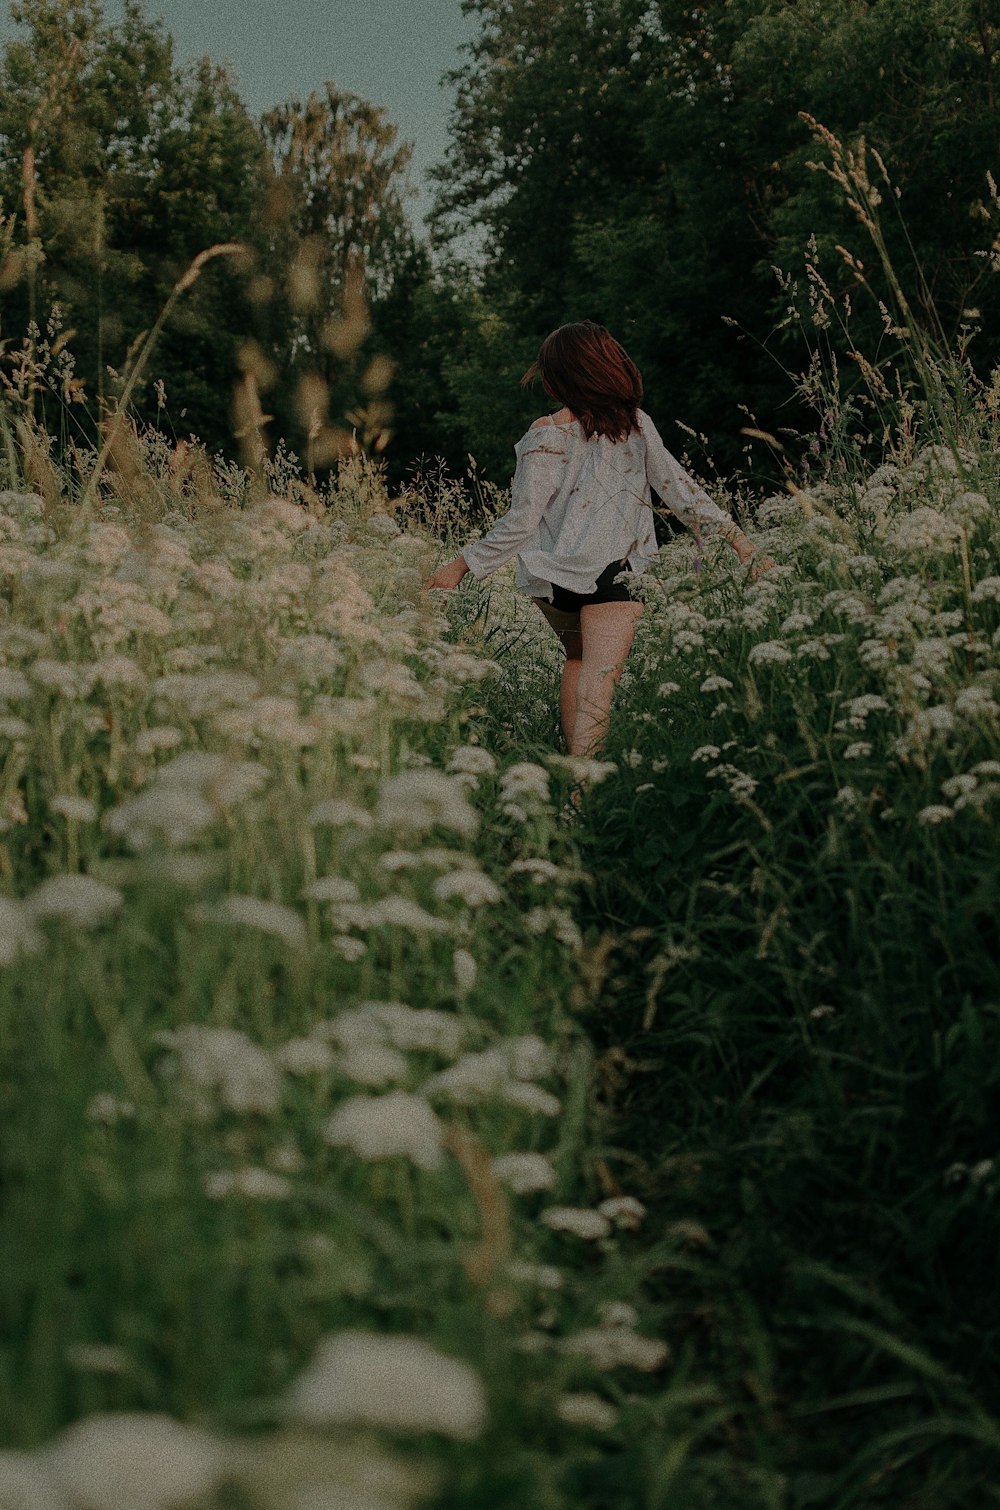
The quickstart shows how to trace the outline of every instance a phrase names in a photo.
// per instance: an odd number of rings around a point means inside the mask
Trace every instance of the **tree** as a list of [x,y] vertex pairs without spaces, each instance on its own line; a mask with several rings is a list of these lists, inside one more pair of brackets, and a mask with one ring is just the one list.
[[[215,241],[248,239],[256,218],[264,143],[224,71],[205,60],[188,70],[175,67],[172,41],[160,23],[147,21],[137,0],[127,0],[121,24],[106,24],[99,0],[21,0],[10,11],[28,34],[6,46],[0,68],[0,194],[7,209],[22,207],[19,236],[36,249],[37,268],[5,298],[4,335],[9,340],[57,304],[72,333],[73,352],[88,395],[90,428],[115,391],[108,370],[122,370],[132,340],[151,325],[174,283],[198,252]],[[229,432],[229,400],[235,369],[243,297],[239,277],[217,266],[181,305],[157,355],[156,371],[183,396],[187,426],[213,445]]]
[[[447,245],[473,221],[484,229],[487,255],[481,293],[492,307],[517,309],[519,327],[537,341],[556,323],[589,315],[608,325],[630,348],[645,376],[650,410],[668,425],[672,416],[708,433],[717,458],[730,466],[740,461],[749,409],[768,429],[812,424],[806,410],[793,404],[790,376],[808,361],[800,324],[784,320],[789,297],[810,313],[803,258],[812,238],[834,293],[855,289],[852,329],[823,333],[824,347],[841,356],[857,344],[878,359],[893,352],[878,301],[890,306],[893,293],[842,193],[807,164],[821,155],[800,113],[808,112],[851,143],[863,136],[879,151],[902,195],[897,220],[895,196],[883,187],[890,254],[924,324],[954,342],[963,322],[982,320],[978,359],[985,369],[997,361],[996,293],[985,256],[995,236],[986,186],[997,134],[995,62],[999,0],[736,0],[694,7],[679,0],[466,0],[482,27],[459,70],[450,154],[439,172],[434,234]],[[866,265],[864,286],[836,244],[853,249]]]
[[303,437],[311,466],[328,465],[345,446],[349,425],[379,451],[388,444],[392,411],[386,397],[393,374],[392,360],[382,349],[378,331],[379,306],[391,297],[398,280],[413,279],[415,247],[405,214],[405,175],[413,150],[397,141],[397,130],[381,109],[328,83],[322,95],[312,94],[305,103],[293,98],[264,117],[263,130],[270,154],[261,255],[265,273],[261,317],[261,343],[274,372],[282,375],[282,390],[275,394],[275,415],[283,432]]

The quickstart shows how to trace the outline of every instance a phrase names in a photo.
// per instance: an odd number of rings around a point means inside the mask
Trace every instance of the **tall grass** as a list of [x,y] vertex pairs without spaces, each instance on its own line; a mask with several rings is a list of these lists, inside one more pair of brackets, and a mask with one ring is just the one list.
[[36,493],[0,493],[0,741],[0,1032],[4,1046],[0,1172],[0,1504],[176,1504],[557,1505],[642,1503],[673,1424],[703,1409],[664,1368],[669,1351],[650,1306],[628,1165],[609,1153],[591,1093],[591,1055],[567,1004],[589,966],[567,904],[577,880],[554,781],[541,765],[495,758],[461,699],[491,668],[420,588],[436,549],[386,497],[378,469],[354,456],[321,494],[281,461],[289,496],[257,498],[252,480],[230,468],[192,470],[165,439],[134,434],[139,470],[110,470],[77,529]]
[[[886,263],[897,301],[894,335],[909,346],[897,371],[869,360],[853,396],[823,357],[822,329],[850,313],[817,275],[812,280],[816,357],[802,387],[822,420],[825,450],[778,495],[734,500],[752,538],[779,565],[752,584],[721,545],[698,558],[690,537],[671,539],[640,587],[646,604],[602,754],[618,772],[588,793],[575,839],[586,874],[579,913],[590,951],[603,951],[605,982],[580,1008],[600,1055],[595,1069],[620,1142],[642,1163],[634,1178],[660,1229],[686,1234],[681,1252],[652,1267],[652,1284],[693,1387],[715,1392],[723,1418],[663,1462],[664,1503],[937,1507],[995,1503],[999,1432],[997,1250],[1000,998],[996,823],[1000,790],[1000,600],[996,404],[993,389],[923,333]],[[490,739],[542,745],[555,737],[553,664],[524,668],[514,630],[492,636],[502,671],[475,695],[491,706]],[[881,238],[862,146],[854,155],[827,136],[837,173],[878,248]],[[481,618],[496,622],[498,590],[488,595]],[[723,1480],[712,1479],[712,1451],[725,1454]]]

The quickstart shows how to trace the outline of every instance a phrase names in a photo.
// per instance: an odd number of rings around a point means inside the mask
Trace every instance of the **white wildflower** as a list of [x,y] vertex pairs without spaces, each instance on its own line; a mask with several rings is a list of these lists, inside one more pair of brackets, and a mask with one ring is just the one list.
[[973,588],[971,594],[971,600],[978,603],[983,602],[993,602],[1000,603],[1000,576],[988,576],[980,579]]
[[518,806],[524,800],[534,803],[548,804],[550,797],[549,773],[540,765],[530,762],[518,762],[510,766],[502,773],[499,794],[501,807],[505,810]]
[[384,926],[398,927],[414,932],[443,933],[449,932],[451,925],[447,920],[436,918],[412,899],[396,896],[388,896],[374,902],[334,904],[332,911],[335,923],[340,928],[372,929]]
[[149,686],[148,678],[131,656],[109,655],[88,666],[88,676],[94,685],[103,685],[106,689],[115,688],[123,688],[134,691],[143,691]]
[[656,690],[657,696],[664,698],[671,696],[681,690],[680,684],[673,681],[666,681],[658,685]]
[[466,1036],[466,1025],[453,1013],[430,1008],[414,1009],[403,1003],[392,1001],[366,1001],[359,1005],[356,1015],[371,1022],[380,1036],[399,1049],[439,1053],[449,1058],[458,1052]]
[[814,622],[813,616],[807,612],[798,609],[787,616],[780,625],[781,633],[788,633],[811,628]]
[[976,790],[978,783],[978,776],[968,773],[964,773],[941,781],[941,791],[947,797],[953,799],[969,795]]
[[1000,706],[987,688],[979,684],[959,689],[955,696],[954,705],[957,712],[966,718],[979,718],[996,719],[1000,714]]
[[26,904],[32,916],[38,920],[58,918],[84,929],[95,928],[114,917],[124,906],[124,896],[118,889],[87,875],[79,874],[68,874],[48,878],[40,884],[27,900]]
[[502,1092],[511,1081],[525,1081],[552,1072],[552,1052],[535,1034],[504,1041],[484,1051],[466,1054],[447,1069],[437,1073],[425,1083],[424,1089],[427,1094],[440,1094],[461,1104],[474,1104],[477,1100]]
[[172,725],[155,725],[140,731],[136,737],[133,746],[135,753],[143,757],[153,754],[157,751],[178,748],[183,742],[184,736],[181,730]]
[[439,846],[428,846],[418,851],[402,850],[385,851],[378,859],[379,865],[391,873],[424,868],[451,869],[456,868],[479,869],[475,857],[460,850]]
[[902,551],[924,553],[938,550],[954,542],[959,536],[961,528],[957,522],[931,507],[921,506],[909,513],[896,516],[890,523],[885,535],[887,543]]
[[241,1032],[234,1029],[191,1024],[160,1035],[158,1040],[177,1054],[182,1078],[196,1090],[216,1093],[223,1106],[234,1113],[255,1113],[270,1115],[276,1112],[280,1103],[282,1082],[280,1072],[268,1054]]
[[955,728],[955,717],[951,709],[941,703],[919,710],[912,718],[910,728],[920,736],[927,737],[934,733],[945,734],[949,733]]
[[547,757],[548,763],[566,770],[575,782],[583,783],[589,786],[598,785],[616,773],[618,767],[614,761],[601,760],[583,756],[574,756],[559,754],[552,754]]
[[30,910],[23,903],[0,895],[0,966],[11,965],[20,955],[39,954],[45,947],[45,938],[35,926]]
[[327,826],[334,827],[345,827],[352,826],[362,829],[372,828],[374,821],[370,813],[356,804],[345,799],[333,798],[322,801],[311,808],[306,817],[307,824],[311,827]]
[[566,1354],[586,1356],[598,1369],[607,1370],[624,1367],[650,1373],[659,1369],[669,1357],[669,1347],[664,1343],[636,1332],[632,1326],[602,1326],[586,1329],[561,1339],[559,1349]]
[[843,758],[847,760],[866,758],[871,754],[873,746],[869,741],[855,741],[848,745],[843,752]]
[[20,670],[13,670],[8,666],[0,666],[0,701],[7,702],[26,702],[32,695],[32,685],[26,676],[21,675]]
[[11,715],[0,716],[0,738],[5,738],[14,742],[25,740],[30,737],[31,727],[24,719]]
[[553,1265],[536,1264],[517,1260],[510,1263],[507,1269],[508,1276],[515,1282],[534,1286],[540,1289],[558,1289],[563,1286],[564,1278],[562,1271]]
[[509,1105],[533,1115],[541,1115],[553,1118],[559,1115],[562,1109],[560,1100],[555,1095],[531,1082],[509,1081],[499,1087],[500,1098]]
[[294,909],[284,904],[246,895],[227,895],[216,902],[199,904],[189,910],[188,917],[197,922],[249,928],[280,940],[292,948],[303,948],[307,941],[305,922]]
[[472,775],[476,777],[494,775],[498,764],[492,753],[480,746],[466,745],[453,750],[445,766],[446,772]]
[[229,1463],[229,1454],[208,1432],[177,1422],[165,1415],[125,1412],[87,1416],[67,1428],[45,1452],[45,1461],[56,1482],[74,1505],[92,1510],[168,1510],[206,1498]]
[[700,685],[699,690],[703,694],[732,689],[733,683],[723,675],[711,674],[704,679]]
[[337,934],[331,940],[331,946],[337,954],[350,963],[355,963],[364,957],[367,952],[367,944],[363,941],[346,934]]
[[556,1182],[556,1172],[550,1161],[542,1154],[529,1152],[519,1153],[515,1152],[493,1158],[491,1162],[493,1171],[498,1180],[516,1194],[525,1194],[552,1189]]
[[440,876],[433,885],[433,892],[438,901],[446,901],[457,896],[467,907],[476,908],[503,902],[503,892],[482,870],[460,869]]
[[207,1173],[203,1180],[203,1189],[210,1199],[221,1200],[233,1195],[240,1195],[252,1200],[278,1200],[287,1198],[291,1193],[291,1184],[284,1176],[258,1166],[247,1166],[234,1170],[224,1170]]
[[295,1381],[285,1397],[285,1409],[291,1419],[313,1427],[353,1424],[397,1431],[436,1432],[465,1441],[477,1437],[487,1424],[486,1396],[476,1372],[466,1363],[443,1354],[422,1339],[386,1336],[358,1331],[341,1331],[322,1340],[311,1363]]
[[528,857],[511,862],[508,868],[508,873],[513,875],[522,874],[529,876],[536,884],[548,884],[557,882],[563,875],[561,868],[553,862],[539,857]]
[[582,948],[583,941],[581,932],[572,915],[567,909],[554,906],[538,906],[523,913],[521,920],[523,925],[530,933],[538,935],[551,932],[556,939],[566,947],[576,952]]
[[620,1414],[618,1409],[592,1392],[565,1393],[556,1400],[556,1415],[566,1424],[592,1430],[609,1430],[617,1423]]
[[222,754],[200,750],[190,750],[182,753],[157,769],[154,783],[161,789],[176,790],[186,793],[196,791],[212,804],[227,809],[255,794],[268,782],[271,773],[267,767],[255,761],[235,761]]
[[220,708],[227,706],[242,706],[250,702],[258,693],[258,684],[255,678],[245,673],[217,671],[191,673],[177,673],[160,676],[153,684],[153,695],[164,705],[179,705],[193,718],[214,716]]
[[369,1161],[398,1156],[407,1157],[419,1168],[429,1171],[439,1170],[443,1162],[443,1127],[430,1105],[421,1097],[397,1091],[381,1096],[355,1096],[341,1104],[326,1123],[323,1132],[326,1142],[335,1146],[347,1146],[362,1159]]
[[82,822],[93,822],[97,816],[97,807],[94,802],[87,798],[73,794],[57,794],[50,799],[49,804],[50,810],[64,817],[69,821]]
[[337,1063],[338,1072],[348,1079],[363,1085],[375,1087],[404,1079],[408,1072],[408,1062],[399,1051],[382,1043],[361,1040],[350,1043]]
[[383,782],[380,788],[375,814],[376,822],[385,827],[420,833],[439,825],[450,829],[469,841],[479,832],[480,816],[469,803],[465,788],[456,776],[429,769],[405,771]]
[[933,825],[954,818],[954,811],[950,806],[942,805],[929,805],[920,810],[917,814],[917,822],[923,825]]
[[129,1120],[136,1115],[136,1107],[132,1102],[116,1096],[109,1092],[99,1092],[91,1098],[85,1110],[85,1115],[88,1121],[112,1127],[121,1121]]
[[540,1221],[553,1230],[569,1232],[585,1240],[595,1240],[609,1236],[612,1230],[610,1221],[594,1209],[563,1206],[549,1207],[540,1214]]
[[695,749],[690,756],[690,760],[702,762],[718,759],[721,752],[720,747],[710,744],[706,744]]
[[37,686],[70,700],[80,699],[86,696],[90,690],[92,682],[85,669],[72,663],[53,660],[49,658],[39,657],[29,667],[30,676]]
[[596,1210],[618,1226],[633,1229],[637,1228],[647,1214],[646,1208],[637,1198],[630,1196],[620,1196],[609,1198],[599,1203]]
[[475,959],[469,951],[463,948],[456,948],[453,955],[453,971],[456,995],[463,1000],[472,992],[476,985],[478,977],[478,969]]
[[189,843],[200,835],[217,820],[218,813],[202,795],[154,786],[146,791],[124,800],[104,814],[101,826],[109,833],[123,838],[133,850],[148,849],[159,837],[170,846],[179,846]]
[[791,649],[780,641],[769,640],[759,642],[752,646],[748,654],[748,662],[752,664],[777,663],[783,663],[793,660],[793,655]]
[[852,727],[859,729],[864,728],[868,717],[875,712],[891,712],[889,703],[882,696],[875,694],[864,694],[845,701],[843,706],[847,714],[846,722]]

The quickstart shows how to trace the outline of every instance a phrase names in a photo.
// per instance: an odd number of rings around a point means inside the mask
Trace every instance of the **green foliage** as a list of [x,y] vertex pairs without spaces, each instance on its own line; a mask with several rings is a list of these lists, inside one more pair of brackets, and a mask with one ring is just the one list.
[[982,328],[971,349],[981,375],[996,363],[997,290],[988,255],[997,229],[988,189],[998,122],[995,64],[999,16],[995,4],[877,0],[870,4],[797,5],[755,0],[696,10],[673,1],[595,0],[585,6],[468,0],[482,27],[460,70],[450,156],[438,173],[437,234],[444,240],[478,221],[487,231],[486,297],[519,310],[521,327],[535,344],[561,321],[593,316],[609,325],[631,350],[647,380],[648,406],[668,432],[672,416],[709,435],[713,454],[728,469],[738,462],[748,413],[772,433],[818,428],[806,409],[789,406],[787,374],[805,365],[797,327],[783,322],[789,296],[801,313],[809,301],[801,250],[816,236],[834,295],[854,291],[852,338],[834,332],[831,345],[841,356],[856,345],[873,360],[895,363],[904,383],[913,373],[878,304],[893,310],[892,291],[878,267],[864,277],[834,249],[838,242],[865,265],[872,260],[865,230],[828,180],[805,165],[820,154],[799,112],[807,112],[849,144],[865,136],[900,192],[908,230],[888,216],[884,235],[916,317],[942,345],[967,342],[963,327]]
[[[13,13],[29,35],[6,46],[0,79],[0,194],[9,211],[23,206],[18,237],[37,247],[38,265],[4,294],[4,333],[8,341],[58,306],[86,392],[87,409],[74,420],[91,430],[113,396],[131,344],[149,326],[187,265],[209,244],[245,237],[259,198],[257,179],[263,154],[259,135],[224,72],[205,60],[187,72],[174,66],[172,42],[159,22],[148,22],[138,4],[130,3],[119,26],[104,22],[100,5],[72,0],[28,0]],[[160,349],[156,374],[171,391],[184,387],[186,412],[175,416],[213,445],[229,436],[228,405],[239,325],[248,310],[238,279],[224,271],[202,282],[179,312]],[[59,398],[41,393],[40,413],[56,431],[60,428]]]

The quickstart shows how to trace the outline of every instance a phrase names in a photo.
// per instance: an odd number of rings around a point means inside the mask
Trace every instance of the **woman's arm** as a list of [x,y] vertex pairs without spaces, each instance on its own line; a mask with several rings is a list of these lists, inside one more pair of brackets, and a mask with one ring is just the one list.
[[450,590],[456,588],[470,568],[461,554],[447,564],[437,569],[433,575],[423,583],[425,590],[439,589]]
[[[726,540],[733,547],[742,565],[755,556],[755,547],[731,516],[711,500],[669,452],[652,422],[644,415],[641,427],[646,443],[647,477],[652,487],[672,512],[700,539],[716,537]],[[776,563],[766,558],[754,562],[750,572],[753,579]]]
[[455,588],[469,569],[480,580],[510,560],[535,533],[547,507],[558,490],[565,466],[565,453],[558,442],[547,439],[519,454],[511,489],[511,507],[482,538],[466,545],[460,555],[442,567],[424,583],[426,589]]

